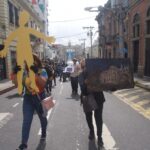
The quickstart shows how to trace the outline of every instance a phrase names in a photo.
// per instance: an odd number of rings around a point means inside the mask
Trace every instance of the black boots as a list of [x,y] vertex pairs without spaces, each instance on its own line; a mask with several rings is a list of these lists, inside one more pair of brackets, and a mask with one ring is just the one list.
[[88,137],[89,139],[90,140],[94,140],[95,138],[94,132],[90,132]]

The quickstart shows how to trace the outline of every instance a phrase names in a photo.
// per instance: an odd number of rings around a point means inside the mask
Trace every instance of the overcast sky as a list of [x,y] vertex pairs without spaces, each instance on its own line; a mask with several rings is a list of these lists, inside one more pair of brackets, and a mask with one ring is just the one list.
[[69,40],[73,46],[75,44],[80,44],[83,42],[79,40],[85,38],[86,38],[86,45],[89,45],[90,41],[88,36],[87,38],[87,31],[89,30],[84,29],[83,31],[83,27],[87,27],[92,26],[96,27],[93,30],[93,36],[94,40],[97,36],[97,32],[96,32],[98,29],[97,21],[96,23],[95,18],[98,13],[99,12],[89,12],[84,10],[85,7],[90,7],[88,6],[96,7],[101,5],[104,6],[104,4],[108,1],[106,0],[49,0],[49,18],[48,16],[49,24],[49,31],[50,35],[54,35],[56,38],[56,43],[67,45],[68,45]]

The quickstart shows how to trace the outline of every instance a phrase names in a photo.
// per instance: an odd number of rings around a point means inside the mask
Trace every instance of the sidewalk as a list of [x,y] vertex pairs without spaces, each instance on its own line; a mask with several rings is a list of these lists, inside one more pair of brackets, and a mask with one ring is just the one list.
[[8,79],[7,79],[0,81],[0,95],[1,95],[11,90],[16,88],[14,84],[12,84],[12,81]]
[[144,79],[139,78],[135,77],[134,80],[136,86],[143,88],[150,91],[150,80]]
[[[13,85],[15,84],[12,84],[12,81],[8,79],[0,81],[0,95],[1,95],[11,90],[17,88]],[[143,88],[150,91],[150,81],[148,80],[135,77],[134,79],[136,87],[137,86]]]

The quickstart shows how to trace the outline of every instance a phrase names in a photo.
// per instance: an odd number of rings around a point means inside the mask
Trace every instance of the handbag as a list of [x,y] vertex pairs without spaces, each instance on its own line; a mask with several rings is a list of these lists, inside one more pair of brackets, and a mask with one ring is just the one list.
[[90,94],[86,96],[82,96],[83,109],[85,113],[90,112],[94,110],[98,109],[98,105],[93,95],[91,94]]
[[39,100],[42,107],[43,112],[42,116],[43,114],[43,117],[46,117],[47,115],[47,113],[50,109],[54,107],[55,103],[54,104],[53,97],[51,96],[47,97],[42,100],[41,99],[39,95],[37,93],[37,96]]
[[54,107],[55,103],[54,105],[53,97],[52,96],[48,96],[50,97],[47,97],[41,101],[41,103],[44,109],[48,111],[53,107]]

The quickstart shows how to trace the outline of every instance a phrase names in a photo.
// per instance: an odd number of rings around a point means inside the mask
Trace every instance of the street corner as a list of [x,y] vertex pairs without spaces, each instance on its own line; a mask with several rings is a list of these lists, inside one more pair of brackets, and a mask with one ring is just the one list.
[[150,92],[144,89],[139,87],[136,87],[132,89],[126,89],[117,91],[113,93],[113,94],[125,103],[128,104],[128,105],[139,113],[143,115],[146,118],[150,120]]

